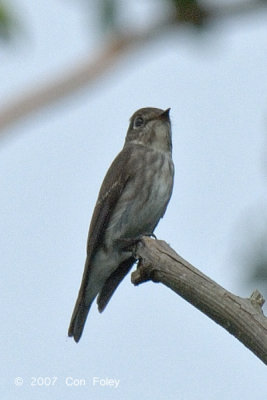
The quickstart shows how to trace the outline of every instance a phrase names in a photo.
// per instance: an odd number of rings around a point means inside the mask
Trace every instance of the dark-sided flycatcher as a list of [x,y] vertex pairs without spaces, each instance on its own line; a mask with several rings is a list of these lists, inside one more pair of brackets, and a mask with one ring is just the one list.
[[68,334],[78,342],[82,334],[87,316],[91,305],[96,297],[99,311],[103,311],[117,287],[135,262],[131,252],[125,247],[125,243],[144,235],[151,235],[165,211],[171,196],[173,186],[174,166],[172,160],[172,150],[171,127],[169,115],[169,109],[163,110],[156,108],[142,108],[135,112],[131,119],[124,146],[109,168],[101,187],[90,226],[87,244],[87,256],[81,286],[70,323]]

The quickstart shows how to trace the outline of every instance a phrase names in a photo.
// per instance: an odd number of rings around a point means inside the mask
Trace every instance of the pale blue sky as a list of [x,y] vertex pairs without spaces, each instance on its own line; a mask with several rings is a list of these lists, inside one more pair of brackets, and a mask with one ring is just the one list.
[[[10,128],[10,138],[2,143],[0,151],[1,211],[0,232],[2,273],[1,282],[1,345],[0,389],[3,399],[120,399],[207,399],[262,399],[267,391],[266,368],[250,351],[220,327],[165,287],[151,283],[133,287],[128,276],[115,294],[102,316],[92,307],[82,339],[78,345],[67,337],[67,329],[82,276],[88,227],[99,188],[108,166],[122,147],[130,116],[137,109],[145,106],[170,107],[173,124],[173,155],[176,168],[174,192],[166,214],[156,230],[157,237],[165,240],[181,255],[224,287],[241,296],[249,296],[255,287],[245,287],[243,267],[235,253],[249,233],[242,229],[251,214],[262,208],[266,200],[266,180],[263,173],[264,146],[266,141],[267,76],[267,13],[235,19],[213,27],[199,41],[185,29],[168,35],[154,43],[125,56],[120,63],[89,90],[85,89],[74,97]],[[0,57],[1,82],[0,87],[0,103],[66,69],[91,52],[93,58],[95,47],[101,42],[93,14],[88,25],[82,7],[69,1],[34,1],[17,0],[18,11],[28,31],[24,39],[10,47],[2,46]],[[93,377],[120,379],[118,389],[92,385]],[[31,387],[32,377],[57,377],[54,387]],[[86,386],[70,387],[64,382],[67,377],[86,379]],[[15,377],[23,377],[24,384],[18,387],[14,383]]]

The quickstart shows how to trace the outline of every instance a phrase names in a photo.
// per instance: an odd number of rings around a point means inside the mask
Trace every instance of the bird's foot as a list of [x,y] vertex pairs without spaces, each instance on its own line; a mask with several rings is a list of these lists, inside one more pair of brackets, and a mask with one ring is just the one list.
[[153,232],[145,233],[147,232],[143,233],[143,234],[133,238],[121,238],[117,239],[117,242],[122,249],[122,250],[127,251],[131,251],[133,247],[134,246],[145,236],[152,237],[155,239],[157,239],[154,233]]

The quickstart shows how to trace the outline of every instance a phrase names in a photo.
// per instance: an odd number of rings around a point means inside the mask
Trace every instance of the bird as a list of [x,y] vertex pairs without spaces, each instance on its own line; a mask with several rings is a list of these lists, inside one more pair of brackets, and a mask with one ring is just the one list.
[[131,250],[125,244],[145,236],[152,236],[159,221],[164,215],[173,190],[174,172],[174,165],[172,159],[172,138],[171,123],[169,114],[170,108],[165,110],[152,107],[138,109],[131,117],[123,148],[111,164],[102,183],[91,220],[87,243],[87,254],[80,288],[69,326],[68,336],[73,338],[78,343],[82,335],[88,313],[93,302],[96,298],[99,312],[104,310],[113,294],[136,261]]

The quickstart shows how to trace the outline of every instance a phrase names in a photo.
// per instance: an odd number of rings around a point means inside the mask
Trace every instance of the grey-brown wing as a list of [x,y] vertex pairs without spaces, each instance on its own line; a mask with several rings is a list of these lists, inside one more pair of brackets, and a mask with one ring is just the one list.
[[90,260],[100,244],[113,211],[130,177],[127,167],[131,154],[131,149],[128,148],[124,148],[115,159],[111,165],[102,183],[96,205],[93,214],[90,226],[87,243],[87,258]]
[[90,226],[87,244],[87,257],[84,269],[81,286],[73,313],[72,320],[70,327],[69,333],[71,336],[73,321],[78,309],[83,302],[84,292],[88,284],[91,260],[102,241],[104,233],[116,204],[130,176],[128,175],[126,166],[128,161],[130,158],[130,149],[126,149],[124,148],[115,159],[111,165],[106,175],[102,184],[92,218]]

